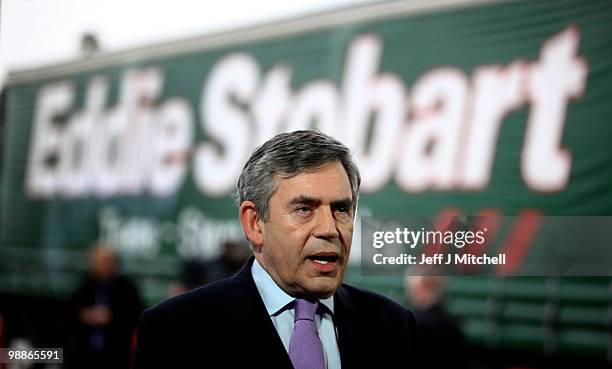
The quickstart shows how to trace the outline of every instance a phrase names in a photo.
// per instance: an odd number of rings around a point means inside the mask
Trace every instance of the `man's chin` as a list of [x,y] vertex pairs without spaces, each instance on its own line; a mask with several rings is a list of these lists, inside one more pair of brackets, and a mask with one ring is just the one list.
[[[333,295],[341,283],[341,281],[327,277],[317,277],[319,283],[315,286],[309,289],[308,294],[319,299],[327,298]],[[322,281],[319,279],[328,279],[328,281]]]

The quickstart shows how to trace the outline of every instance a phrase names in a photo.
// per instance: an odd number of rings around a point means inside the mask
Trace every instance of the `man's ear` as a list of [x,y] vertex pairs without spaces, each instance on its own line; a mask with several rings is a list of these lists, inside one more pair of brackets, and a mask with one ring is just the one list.
[[240,222],[246,237],[251,243],[255,247],[261,247],[263,244],[263,231],[260,225],[261,220],[256,210],[255,205],[252,201],[245,201],[240,204],[239,214]]

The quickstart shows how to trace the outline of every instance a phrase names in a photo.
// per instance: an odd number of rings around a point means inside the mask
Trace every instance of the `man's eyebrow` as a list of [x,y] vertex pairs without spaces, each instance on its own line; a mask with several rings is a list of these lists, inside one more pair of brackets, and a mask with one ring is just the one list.
[[[288,203],[289,206],[298,205],[307,205],[312,207],[316,207],[322,204],[322,201],[319,199],[302,195],[294,198]],[[331,207],[335,208],[343,206],[349,207],[349,208],[353,206],[353,201],[349,198],[345,198],[337,200],[330,202]]]
[[288,204],[289,206],[296,205],[308,205],[314,207],[315,207],[321,204],[323,202],[319,199],[302,195],[292,199]]
[[336,200],[331,202],[331,206],[335,208],[343,206],[345,206],[352,209],[353,203],[352,199],[348,198],[343,198],[345,199]]

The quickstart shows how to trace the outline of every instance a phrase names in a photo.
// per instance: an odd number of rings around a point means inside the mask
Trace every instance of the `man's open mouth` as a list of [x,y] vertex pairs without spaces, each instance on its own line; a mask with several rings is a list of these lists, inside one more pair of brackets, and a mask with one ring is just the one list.
[[325,265],[329,263],[334,263],[338,261],[339,260],[339,256],[337,254],[333,253],[317,253],[319,254],[312,255],[307,257],[307,259],[311,260],[319,264]]

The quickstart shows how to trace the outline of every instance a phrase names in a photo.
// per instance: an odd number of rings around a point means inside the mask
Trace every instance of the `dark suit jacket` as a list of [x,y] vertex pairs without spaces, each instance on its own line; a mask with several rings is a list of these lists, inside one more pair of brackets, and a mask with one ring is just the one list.
[[[267,312],[251,275],[252,257],[241,271],[232,277],[191,291],[165,301],[145,311],[141,316],[135,359],[135,369],[154,368],[293,368],[289,357]],[[334,295],[334,321],[337,328],[340,354],[343,369],[368,367],[377,368],[411,367],[416,354],[416,343],[417,330],[414,315],[399,305],[382,296],[343,284]]]

